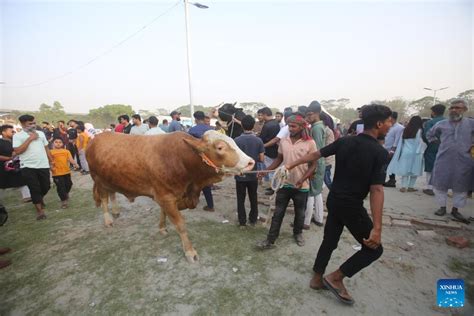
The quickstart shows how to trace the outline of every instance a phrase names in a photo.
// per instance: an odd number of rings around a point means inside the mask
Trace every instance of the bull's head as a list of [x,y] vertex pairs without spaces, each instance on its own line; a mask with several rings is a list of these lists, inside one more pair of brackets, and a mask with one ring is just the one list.
[[249,171],[253,169],[255,161],[244,153],[236,144],[233,139],[221,133],[212,130],[205,132],[205,133],[199,142],[195,142],[184,139],[184,141],[194,149],[198,154],[202,155],[203,159],[210,159],[207,163],[211,166],[214,165],[219,169],[215,171],[231,174],[240,174],[245,171]]
[[236,102],[232,104],[230,103],[226,103],[221,106],[218,110],[218,113],[219,117],[222,121],[229,122],[232,120],[232,116],[238,112],[242,112],[242,108],[237,108],[234,106],[238,103]]

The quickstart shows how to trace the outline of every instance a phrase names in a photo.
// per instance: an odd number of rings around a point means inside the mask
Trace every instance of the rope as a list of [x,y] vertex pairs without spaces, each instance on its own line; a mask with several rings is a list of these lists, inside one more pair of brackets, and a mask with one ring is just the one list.
[[276,169],[276,170],[270,182],[272,190],[276,191],[283,187],[285,181],[288,177],[288,171],[285,167],[284,165],[283,165]]

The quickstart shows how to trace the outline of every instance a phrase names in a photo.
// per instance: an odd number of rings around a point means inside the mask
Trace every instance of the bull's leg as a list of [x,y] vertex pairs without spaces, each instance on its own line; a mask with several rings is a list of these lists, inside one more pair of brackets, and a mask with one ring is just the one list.
[[112,215],[115,219],[119,217],[120,215],[120,210],[118,206],[118,204],[116,200],[116,193],[114,192],[110,193],[109,192],[110,203],[111,201],[112,207]]
[[175,225],[181,239],[186,258],[191,263],[198,262],[198,255],[196,251],[192,246],[192,244],[188,237],[187,231],[185,225],[184,219],[178,209],[175,200],[172,201],[160,203],[161,211],[165,213],[169,217],[171,222]]
[[166,226],[166,214],[164,210],[162,208],[160,211],[160,212],[159,233],[164,236],[166,236],[168,233]]
[[109,212],[108,201],[108,194],[105,192],[101,192],[101,197],[100,195],[102,210],[103,208],[104,218],[104,223],[106,227],[112,227],[113,225],[113,219]]

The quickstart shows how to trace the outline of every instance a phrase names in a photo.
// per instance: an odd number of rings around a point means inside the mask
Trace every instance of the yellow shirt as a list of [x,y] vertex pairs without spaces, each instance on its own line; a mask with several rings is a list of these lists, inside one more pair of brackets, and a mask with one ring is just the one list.
[[[78,138],[76,140],[76,145],[78,149],[78,151],[82,150],[86,150],[87,146],[88,143],[90,138],[88,134],[85,132],[81,132],[83,133],[78,134]],[[80,147],[79,136],[82,135],[83,137],[83,145],[84,146]]]
[[71,154],[68,150],[64,149],[51,149],[50,152],[52,156],[54,164],[54,166],[52,169],[52,175],[55,176],[60,176],[64,175],[69,174],[71,173],[69,165],[69,158],[73,159],[72,158]]

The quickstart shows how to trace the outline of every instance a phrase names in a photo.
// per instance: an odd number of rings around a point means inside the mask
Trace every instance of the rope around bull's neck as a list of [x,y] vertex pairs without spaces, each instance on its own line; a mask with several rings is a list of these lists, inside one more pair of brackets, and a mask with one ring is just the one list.
[[[271,181],[271,188],[275,191],[279,190],[283,186],[285,181],[288,177],[288,170],[282,165],[275,170],[250,171],[241,172],[244,176],[246,174],[265,173],[269,173],[274,172]],[[233,171],[233,168],[219,167],[204,153],[199,153],[200,156],[205,164],[214,169],[217,173],[221,172],[225,173]]]

